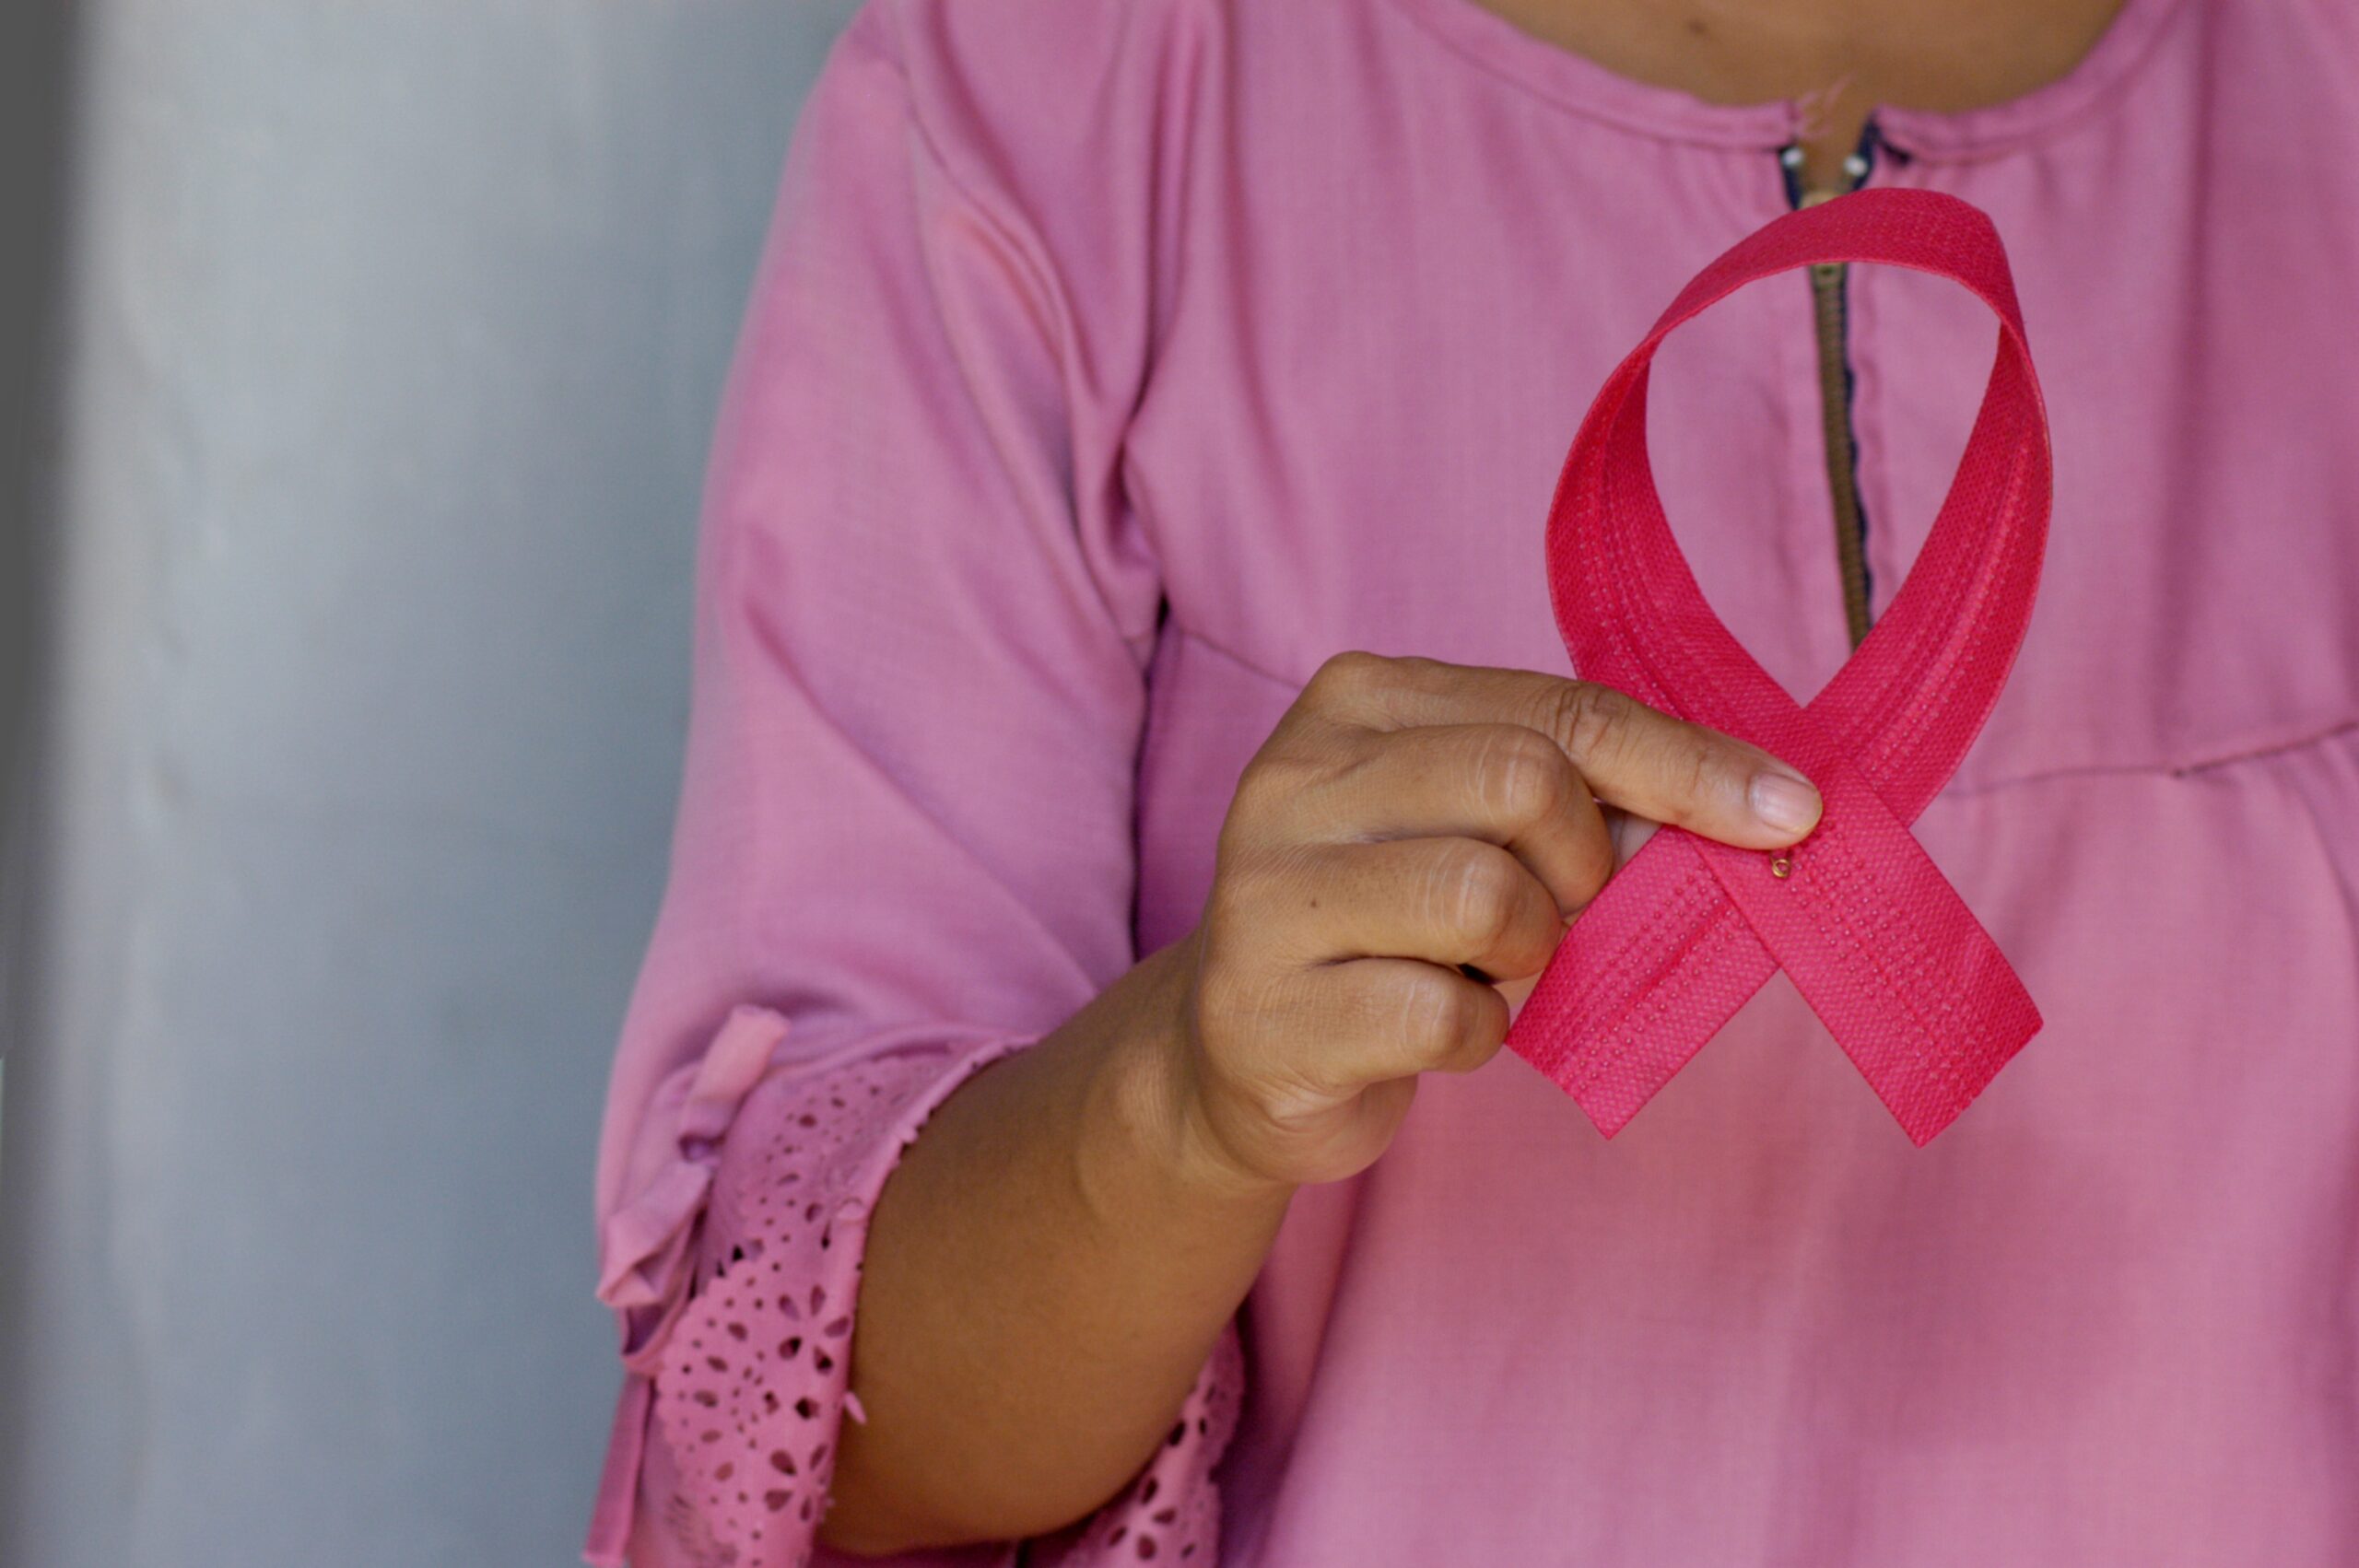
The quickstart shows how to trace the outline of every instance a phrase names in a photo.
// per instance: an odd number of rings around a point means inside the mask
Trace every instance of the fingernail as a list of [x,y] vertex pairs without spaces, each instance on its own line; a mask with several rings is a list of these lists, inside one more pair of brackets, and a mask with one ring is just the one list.
[[1749,785],[1748,801],[1755,816],[1767,826],[1783,833],[1800,833],[1813,825],[1824,809],[1818,792],[1806,782],[1787,775],[1766,771],[1755,775]]

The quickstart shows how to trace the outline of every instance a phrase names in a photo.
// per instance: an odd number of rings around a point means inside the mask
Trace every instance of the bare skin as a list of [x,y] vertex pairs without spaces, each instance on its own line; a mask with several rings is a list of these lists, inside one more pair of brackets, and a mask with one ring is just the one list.
[[[1566,929],[1617,866],[1614,814],[1677,823],[1725,842],[1766,849],[1796,841],[1818,817],[1816,791],[1766,754],[1596,686],[1538,673],[1345,653],[1324,665],[1247,767],[1222,828],[1204,918],[1189,937],[1152,955],[1035,1048],[984,1071],[945,1102],[888,1184],[873,1222],[854,1340],[853,1379],[870,1421],[845,1428],[827,1539],[863,1552],[1041,1533],[1090,1511],[1127,1481],[1158,1444],[1217,1334],[1244,1297],[1296,1188],[1353,1176],[1382,1153],[1426,1071],[1471,1072],[1501,1048],[1512,997],[1527,992]],[[1788,786],[1795,813],[1780,827],[1757,815],[1765,775]]]
[[1880,103],[1947,112],[2006,101],[2066,75],[2107,29],[2122,0],[1473,0],[1532,33],[1633,78],[1682,89],[1713,103],[1743,104],[1790,98],[1805,102],[1812,124],[1803,136],[1805,188],[1837,186],[1841,162],[1856,146],[1870,111]]
[[[1817,795],[1802,784],[1800,815],[1783,824],[1760,815],[1756,780],[1794,775],[1763,752],[1596,687],[1550,675],[1352,653],[1323,665],[1247,768],[1220,831],[1213,887],[1195,930],[1144,960],[1034,1047],[983,1071],[946,1099],[886,1186],[872,1221],[853,1340],[852,1380],[869,1419],[845,1424],[823,1541],[867,1555],[1041,1534],[1082,1517],[1121,1490],[1151,1455],[1262,1264],[1296,1188],[1354,1176],[1382,1154],[1426,1071],[1468,1072],[1489,1061],[1565,928],[1658,822],[1758,849],[1797,842],[1817,820]],[[1807,146],[1807,183],[1830,182],[1874,102],[1950,110],[2013,98],[2071,69],[2121,3],[2118,0],[1484,0],[1518,25],[1629,75],[1729,103],[1807,95],[1822,112]]]

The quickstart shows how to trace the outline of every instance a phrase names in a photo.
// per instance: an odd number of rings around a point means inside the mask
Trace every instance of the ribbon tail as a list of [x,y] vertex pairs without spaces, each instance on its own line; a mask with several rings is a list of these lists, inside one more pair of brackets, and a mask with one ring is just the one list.
[[1924,1146],[1954,1121],[2044,1024],[2034,1000],[1988,933],[1946,883],[1942,891],[1956,911],[1926,935],[1931,953],[1914,971],[1892,972],[1895,954],[1883,955],[1891,1002],[1862,1010],[1858,987],[1822,975],[1796,976],[1797,987],[1914,1144]]
[[1607,1139],[1614,1137],[1776,972],[1776,964],[1696,852],[1693,836],[1664,826],[1614,878],[1567,932],[1508,1033],[1506,1044],[1571,1096]]
[[1840,765],[1817,776],[1828,805],[1823,828],[1790,852],[1790,875],[1774,879],[1759,852],[1695,841],[1725,892],[1912,1141],[1921,1147],[1954,1119],[2042,1024],[2035,1004],[2002,953],[1924,849],[1856,769]]

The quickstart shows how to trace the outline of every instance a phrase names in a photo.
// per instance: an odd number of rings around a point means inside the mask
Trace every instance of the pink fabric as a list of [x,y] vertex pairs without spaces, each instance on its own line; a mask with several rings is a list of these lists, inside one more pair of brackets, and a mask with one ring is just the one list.
[[[1426,1083],[1393,1149],[1359,1179],[1305,1190],[1166,1459],[1052,1551],[1075,1567],[1187,1558],[1233,1568],[1427,1568],[1438,1563],[2318,1566],[2359,1562],[2359,397],[2349,310],[2359,248],[2359,14],[2338,0],[2131,0],[2070,75],[2008,105],[1954,115],[1885,111],[1868,185],[1946,191],[1987,211],[2005,238],[2055,439],[2055,506],[2036,615],[1983,733],[1911,831],[2038,999],[2046,1027],[1943,1136],[1919,1150],[1895,1130],[1787,977],[1773,977],[1611,1143],[1521,1059]],[[616,1054],[597,1188],[604,1279],[629,1357],[599,1544],[642,1565],[798,1561],[841,1419],[863,1216],[932,1106],[1194,921],[1237,774],[1321,659],[1345,647],[1561,671],[1539,538],[1551,484],[1589,400],[1684,279],[1780,213],[1795,106],[1717,107],[1615,76],[1461,0],[870,0],[804,110],[715,443],[699,568],[695,695],[672,880]],[[1712,611],[1786,691],[1814,695],[1849,656],[1831,525],[1808,287],[1791,274],[1742,289],[1662,343],[1650,377],[1650,449],[1666,513]],[[1870,265],[1847,283],[1853,424],[1880,620],[1940,509],[1992,362],[1986,307],[1942,279]]]
[[[1771,853],[1731,848],[1672,826],[1653,835],[1574,926],[1516,1020],[1507,1044],[1568,1092],[1610,1138],[1778,971],[1784,971],[1916,1143],[1946,1128],[2041,1025],[2036,1009],[2007,960],[1907,829],[1963,760],[1997,699],[2029,623],[2051,507],[2051,460],[2044,415],[2004,252],[1985,214],[1940,192],[1868,190],[1782,216],[1730,249],[1693,279],[1608,381],[1577,435],[1551,509],[1546,540],[1552,606],[1576,671],[1673,714],[1755,742],[1814,779],[1825,799],[1823,818],[1801,844]],[[1962,283],[2000,316],[1999,357],[1957,474],[1907,584],[1854,655],[1805,709],[1760,669],[1704,602],[1663,514],[1648,460],[1644,410],[1652,357],[1669,333],[1746,283],[1827,261],[1907,265]]]

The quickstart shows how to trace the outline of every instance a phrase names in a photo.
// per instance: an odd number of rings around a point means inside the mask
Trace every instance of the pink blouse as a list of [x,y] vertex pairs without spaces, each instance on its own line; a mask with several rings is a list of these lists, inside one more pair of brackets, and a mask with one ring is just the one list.
[[[1430,1568],[1437,1564],[2318,1565],[2359,1562],[2359,9],[2341,0],[2132,0],[2068,76],[1995,109],[1877,114],[1866,182],[1947,190],[1988,210],[2008,244],[2054,428],[2057,509],[2031,634],[1989,728],[1916,833],[2024,977],[2047,1026],[1952,1129],[1916,1150],[1779,976],[1612,1142],[1518,1058],[1426,1084],[1394,1148],[1362,1177],[1299,1193],[1257,1286],[1153,1465],[1096,1516],[1027,1554],[1031,1563]],[[980,1065],[1035,1040],[1197,917],[1238,771],[1322,659],[1348,647],[1564,672],[1542,571],[1542,520],[1565,447],[1602,379],[1699,265],[1786,208],[1795,104],[1720,107],[1615,76],[1461,0],[869,0],[803,111],[716,442],[701,541],[694,710],[670,885],[616,1059],[597,1186],[604,1301],[618,1310],[627,1372],[590,1557],[647,1567],[808,1562],[841,1419],[865,1213],[928,1111]],[[1650,425],[1664,500],[1708,598],[1774,676],[1806,698],[1848,655],[1809,280],[1755,284],[1672,338],[1657,363]],[[1957,287],[1866,266],[1847,280],[1842,339],[1872,607],[1890,603],[1949,481],[1992,355],[1989,315]],[[1012,1545],[923,1561],[1012,1563]]]

